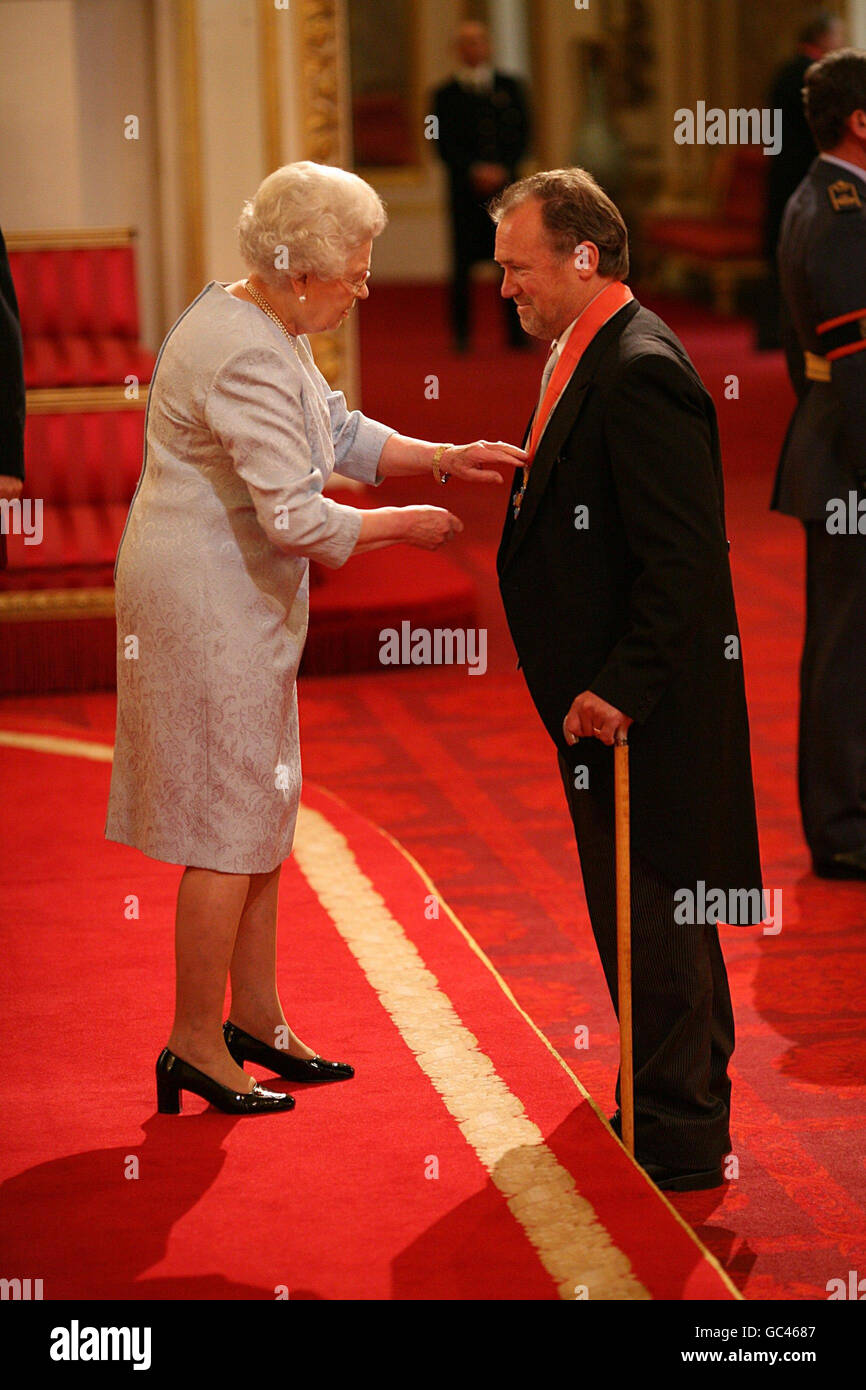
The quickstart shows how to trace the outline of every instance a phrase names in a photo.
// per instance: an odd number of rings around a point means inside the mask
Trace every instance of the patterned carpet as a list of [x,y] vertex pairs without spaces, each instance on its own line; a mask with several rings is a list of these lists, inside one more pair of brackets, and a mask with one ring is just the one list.
[[[676,1205],[748,1298],[826,1298],[827,1282],[866,1268],[866,1159],[862,1140],[865,1116],[866,891],[861,884],[831,884],[813,878],[800,828],[795,779],[797,668],[802,630],[803,556],[799,526],[767,511],[772,474],[791,399],[779,355],[754,356],[746,324],[722,324],[698,310],[665,307],[665,315],[682,337],[717,402],[725,454],[729,535],[748,689],[765,885],[782,893],[781,932],[723,928],[737,1022],[732,1129],[738,1176],[722,1191],[676,1197]],[[611,1108],[617,1051],[616,1028],[588,925],[576,855],[553,754],[519,676],[497,597],[492,563],[504,504],[501,489],[449,488],[447,499],[467,528],[448,553],[477,581],[479,626],[488,628],[488,672],[481,678],[447,667],[303,681],[300,695],[304,773],[391,833],[418,859],[529,1014],[603,1108]],[[407,432],[456,441],[483,435],[519,440],[537,386],[538,358],[498,348],[496,306],[490,304],[475,359],[451,358],[442,333],[429,328],[443,306],[425,289],[376,291],[364,319],[364,410]],[[111,697],[98,695],[0,704],[3,726],[40,728],[52,720],[110,737]],[[435,482],[388,484],[376,501],[444,500]],[[439,401],[424,399],[424,378],[431,372],[440,377]],[[736,376],[739,398],[725,399],[724,382]],[[412,565],[411,551],[394,551],[394,565]],[[580,1028],[588,1029],[589,1047],[574,1047]]]

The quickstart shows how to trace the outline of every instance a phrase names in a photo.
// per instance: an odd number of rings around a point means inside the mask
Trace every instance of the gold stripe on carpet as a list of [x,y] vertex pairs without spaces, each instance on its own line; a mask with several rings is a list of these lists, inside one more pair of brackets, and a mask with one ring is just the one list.
[[[575,1073],[519,1002],[507,982],[463,923],[439,892],[426,870],[397,839],[381,827],[377,827],[380,832],[410,864],[475,954],[494,978],[511,1005],[523,1018],[558,1065],[563,1069],[586,1102],[609,1131],[632,1166],[653,1189],[655,1198],[665,1206],[672,1217],[695,1246],[701,1256],[716,1272],[719,1278],[734,1300],[744,1301],[744,1297],[717,1258],[704,1244],[663,1191],[657,1189],[611,1128],[608,1118]],[[329,790],[327,795],[351,811],[348,805]]]
[[102,762],[113,762],[113,746],[102,743],[89,743],[83,740],[28,733],[20,733],[8,730],[0,730],[0,746],[20,748],[52,754],[80,757]]
[[563,1300],[574,1300],[584,1287],[590,1300],[647,1300],[651,1297],[571,1176],[549,1149],[540,1130],[527,1116],[519,1098],[510,1091],[485,1055],[379,893],[359,867],[347,840],[321,813],[301,805],[293,854],[300,870],[347,943],[390,1016],[529,1239]]
[[[362,873],[345,837],[321,814],[301,804],[294,851],[297,864],[352,951],[408,1045],[529,1238],[563,1299],[572,1300],[584,1286],[590,1299],[638,1301],[652,1298],[573,1181],[546,1145],[542,1135],[484,1055],[370,880]],[[0,729],[0,745],[111,763],[112,745],[71,738]],[[588,1093],[522,1008],[482,951],[444,902],[446,913],[496,979],[505,994],[588,1100]],[[719,1265],[660,1192],[660,1198],[713,1266]],[[427,887],[433,883],[408,852],[385,831],[379,831],[410,861]],[[734,1297],[743,1298],[724,1272],[719,1271]]]

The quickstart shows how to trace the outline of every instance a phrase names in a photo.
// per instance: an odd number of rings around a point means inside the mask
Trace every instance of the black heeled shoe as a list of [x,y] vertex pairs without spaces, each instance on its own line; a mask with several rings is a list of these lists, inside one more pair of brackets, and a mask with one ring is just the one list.
[[251,1036],[227,1020],[224,1026],[224,1034],[227,1047],[236,1062],[242,1065],[245,1060],[270,1068],[286,1080],[302,1082],[325,1082],[349,1079],[354,1076],[354,1069],[350,1064],[328,1061],[318,1056],[311,1059],[296,1058],[284,1051],[270,1046]]
[[294,1108],[294,1098],[284,1093],[268,1091],[256,1082],[251,1092],[241,1093],[226,1087],[165,1048],[161,1053],[156,1064],[158,1111],[163,1114],[179,1114],[181,1110],[181,1091],[186,1090],[198,1095],[225,1113],[244,1115],[276,1113]]

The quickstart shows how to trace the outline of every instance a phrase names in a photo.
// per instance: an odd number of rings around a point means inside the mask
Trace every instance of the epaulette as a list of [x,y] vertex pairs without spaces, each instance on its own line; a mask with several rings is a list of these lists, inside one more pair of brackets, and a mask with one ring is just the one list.
[[855,184],[850,181],[841,179],[836,181],[828,187],[827,192],[832,207],[835,212],[849,212],[859,210],[863,205],[859,192]]

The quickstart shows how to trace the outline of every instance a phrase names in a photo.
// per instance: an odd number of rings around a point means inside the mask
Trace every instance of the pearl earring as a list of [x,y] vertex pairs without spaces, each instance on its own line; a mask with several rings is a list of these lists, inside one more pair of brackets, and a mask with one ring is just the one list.
[[305,294],[303,294],[299,296],[299,302],[305,302],[307,298]]

